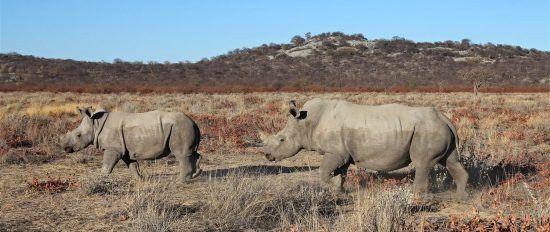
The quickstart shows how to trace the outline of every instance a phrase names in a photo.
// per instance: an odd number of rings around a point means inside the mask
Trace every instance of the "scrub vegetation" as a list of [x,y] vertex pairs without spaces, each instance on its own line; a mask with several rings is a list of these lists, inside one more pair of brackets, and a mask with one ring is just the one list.
[[[310,92],[270,92],[214,94],[196,93],[122,93],[112,94],[32,92],[0,92],[0,231],[114,230],[155,231],[471,231],[550,231],[550,93],[481,93],[477,97],[471,93],[422,93],[418,92],[392,93],[355,91],[326,93]],[[411,192],[414,172],[411,167],[388,173],[374,173],[352,166],[345,187],[346,193],[336,192],[321,185],[317,174],[321,157],[314,152],[301,152],[292,158],[276,163],[269,162],[260,151],[258,129],[274,133],[285,125],[288,115],[287,102],[293,98],[300,107],[305,101],[316,97],[344,99],[361,104],[399,103],[416,106],[434,106],[450,118],[457,128],[461,143],[460,158],[470,175],[467,188],[470,197],[463,202],[453,199],[454,185],[445,168],[438,166],[431,173],[432,192],[425,201],[414,201]],[[117,111],[140,112],[158,109],[184,112],[196,121],[202,132],[202,139],[199,149],[204,158],[200,166],[205,170],[200,177],[187,184],[177,182],[178,164],[173,156],[159,160],[142,162],[141,167],[146,177],[143,181],[135,180],[124,164],[118,164],[109,178],[99,175],[102,158],[99,151],[91,147],[73,154],[64,154],[57,145],[57,137],[78,125],[80,118],[75,106],[89,106]]]

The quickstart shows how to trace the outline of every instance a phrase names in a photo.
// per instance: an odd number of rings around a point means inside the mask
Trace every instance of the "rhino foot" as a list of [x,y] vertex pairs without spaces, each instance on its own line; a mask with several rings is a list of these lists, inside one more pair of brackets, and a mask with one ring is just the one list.
[[195,179],[196,177],[200,176],[203,170],[202,169],[198,169],[191,177],[191,179]]
[[469,196],[465,191],[461,192],[457,192],[454,194],[454,198],[459,201],[464,201],[468,200]]

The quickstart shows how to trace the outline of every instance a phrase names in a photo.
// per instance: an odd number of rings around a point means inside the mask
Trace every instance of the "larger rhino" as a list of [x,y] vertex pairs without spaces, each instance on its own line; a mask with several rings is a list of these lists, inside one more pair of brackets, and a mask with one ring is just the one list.
[[360,167],[378,171],[391,171],[405,167],[412,163],[415,168],[414,188],[417,196],[422,196],[427,192],[429,171],[438,163],[445,165],[454,179],[457,189],[456,196],[463,199],[466,195],[465,188],[468,178],[468,174],[458,160],[458,137],[455,128],[448,118],[432,107],[412,107],[396,104],[373,106],[359,105],[341,100],[314,99],[305,103],[302,109],[298,109],[294,101],[289,102],[289,118],[285,127],[275,135],[268,135],[260,131],[264,151],[268,160],[276,161],[291,157],[303,149],[315,151],[324,156],[319,170],[321,180],[326,183],[335,182],[342,188],[349,165],[353,164]]
[[180,180],[186,181],[198,176],[202,171],[199,166],[201,156],[197,151],[200,139],[200,132],[198,127],[192,119],[182,113],[155,111],[139,113],[110,112],[103,110],[94,111],[89,108],[77,108],[83,118],[79,126],[73,130],[60,137],[60,144],[67,153],[75,152],[83,149],[92,144],[103,151],[103,163],[102,172],[107,175],[111,173],[116,163],[122,159],[136,178],[142,179],[137,160],[150,160],[162,158],[170,154],[174,154],[180,165]]

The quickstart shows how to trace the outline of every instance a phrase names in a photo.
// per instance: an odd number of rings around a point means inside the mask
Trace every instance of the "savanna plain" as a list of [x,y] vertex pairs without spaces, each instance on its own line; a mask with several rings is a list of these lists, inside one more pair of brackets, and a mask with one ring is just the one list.
[[[28,92],[0,93],[0,231],[292,231],[550,231],[550,108],[550,93],[483,93],[478,96],[468,93],[372,93],[368,92],[310,93],[148,94],[128,93],[106,94]],[[260,151],[258,129],[273,133],[283,128],[288,118],[287,101],[295,99],[299,107],[305,102],[316,97],[347,100],[355,103],[373,105],[389,103],[398,103],[416,106],[434,106],[450,118],[457,128],[460,139],[460,159],[470,175],[467,188],[469,195],[467,200],[455,200],[452,196],[454,185],[445,167],[436,166],[431,174],[431,194],[421,201],[413,200],[412,191],[413,167],[383,174],[351,167],[343,194],[321,184],[317,173],[322,156],[304,151],[291,158],[275,163],[269,162]],[[173,156],[158,160],[141,162],[141,168],[146,177],[143,181],[134,179],[122,161],[108,177],[100,175],[101,152],[91,147],[73,154],[63,154],[57,143],[58,136],[77,126],[81,119],[76,106],[108,109],[112,111],[143,112],[156,109],[183,112],[193,118],[201,129],[202,137],[199,152],[204,156],[200,166],[204,171],[201,176],[186,184],[177,182],[178,164]]]

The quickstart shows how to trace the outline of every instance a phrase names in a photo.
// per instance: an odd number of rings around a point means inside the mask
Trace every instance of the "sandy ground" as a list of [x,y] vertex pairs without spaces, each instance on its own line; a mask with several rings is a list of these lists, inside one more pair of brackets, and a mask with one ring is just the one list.
[[[91,151],[83,151],[82,154],[70,154],[54,162],[41,165],[6,165],[1,167],[0,183],[1,191],[0,205],[1,205],[0,227],[6,230],[22,231],[27,230],[66,231],[112,231],[128,229],[130,221],[120,215],[125,209],[126,198],[131,196],[131,191],[136,182],[121,161],[110,176],[121,184],[115,187],[115,193],[104,195],[85,195],[79,189],[79,184],[95,172],[99,172],[101,158],[100,154],[85,154]],[[292,158],[276,163],[267,161],[257,149],[251,148],[251,152],[235,155],[208,155],[201,165],[204,171],[200,177],[187,184],[180,183],[175,180],[178,173],[176,160],[170,157],[160,160],[147,162],[141,166],[144,173],[148,178],[145,182],[161,182],[168,186],[164,192],[171,203],[185,210],[196,210],[204,199],[204,192],[208,190],[207,186],[231,173],[243,173],[253,176],[259,176],[267,181],[280,180],[299,183],[305,181],[319,184],[317,169],[322,157],[313,152],[302,152]],[[476,203],[472,202],[456,202],[451,196],[450,190],[440,189],[431,195],[431,202],[418,210],[426,218],[439,218],[454,214],[464,214],[470,212]],[[48,176],[54,178],[76,180],[75,186],[67,191],[60,193],[44,193],[31,190],[28,186],[33,177],[44,178]],[[490,217],[491,211],[482,211],[481,215]],[[356,187],[346,185],[347,190],[354,192]],[[475,190],[469,190],[475,195]],[[87,160],[84,164],[83,157]]]

